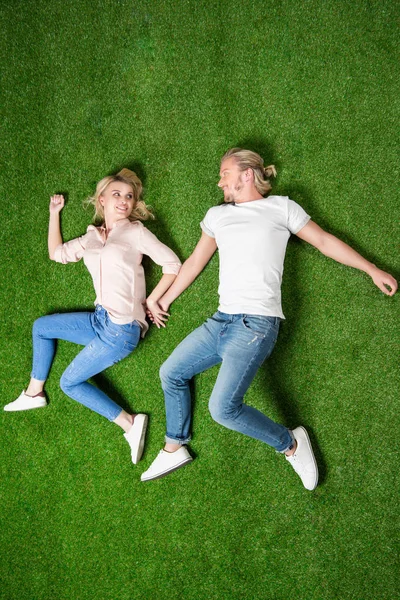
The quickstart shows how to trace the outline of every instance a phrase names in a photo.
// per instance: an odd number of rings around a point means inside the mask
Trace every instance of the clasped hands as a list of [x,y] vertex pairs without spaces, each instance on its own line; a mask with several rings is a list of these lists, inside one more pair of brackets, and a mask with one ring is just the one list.
[[168,310],[168,306],[163,305],[162,301],[158,301],[147,299],[144,305],[147,317],[159,328],[161,327],[165,327],[167,322],[170,315],[167,311]]

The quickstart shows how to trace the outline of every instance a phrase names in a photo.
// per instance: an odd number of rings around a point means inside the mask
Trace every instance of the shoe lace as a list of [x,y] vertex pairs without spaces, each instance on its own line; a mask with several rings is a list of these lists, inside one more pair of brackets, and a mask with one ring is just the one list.
[[294,454],[288,457],[287,457],[293,468],[296,472],[297,473],[305,468],[305,466],[301,460]]

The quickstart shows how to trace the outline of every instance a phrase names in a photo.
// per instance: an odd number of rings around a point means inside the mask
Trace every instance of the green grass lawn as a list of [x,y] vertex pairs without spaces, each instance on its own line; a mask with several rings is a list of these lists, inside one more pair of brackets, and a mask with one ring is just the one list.
[[[196,282],[172,305],[170,322],[163,332],[153,327],[134,354],[99,377],[96,382],[127,409],[149,413],[150,425],[143,462],[133,467],[127,445],[118,428],[64,396],[59,387],[59,378],[78,348],[61,342],[47,386],[49,408],[23,413],[0,414],[0,598],[7,600],[211,600],[331,600],[382,600],[398,598],[398,400],[399,297],[386,298],[365,274],[343,267],[296,239],[289,242],[283,288],[284,321],[275,351],[250,388],[247,401],[289,427],[306,425],[315,446],[322,478],[315,492],[307,492],[286,462],[269,447],[216,425],[208,414],[207,403],[218,369],[201,374],[194,383],[193,464],[163,479],[141,484],[140,477],[161,447],[165,424],[163,400],[157,369],[186,334],[217,309],[218,257],[214,257]],[[398,276],[399,74],[398,4],[389,0],[253,0],[208,2],[204,0],[33,0],[0,1],[2,71],[0,181],[2,219],[0,252],[2,265],[0,379],[2,405],[16,398],[27,383],[31,365],[31,326],[36,317],[60,310],[91,309],[94,298],[91,280],[82,263],[63,266],[48,260],[46,243],[49,194],[64,193],[68,200],[61,219],[65,240],[83,234],[93,215],[81,206],[100,178],[125,166],[135,169],[144,182],[146,199],[158,218],[148,227],[185,260],[200,236],[199,223],[208,209],[223,199],[217,187],[220,157],[232,145],[256,150],[279,170],[274,192],[289,196],[301,204],[316,222],[347,242],[380,267]],[[148,289],[159,279],[160,269],[146,262]]]

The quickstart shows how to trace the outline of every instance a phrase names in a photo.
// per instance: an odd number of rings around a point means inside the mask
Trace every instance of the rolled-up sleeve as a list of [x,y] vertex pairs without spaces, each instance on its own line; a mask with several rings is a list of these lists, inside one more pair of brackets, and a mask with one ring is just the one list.
[[55,249],[54,258],[55,261],[64,264],[71,262],[75,262],[79,261],[82,257],[84,253],[86,244],[86,240],[87,234],[85,235],[74,239],[60,245]]
[[140,243],[140,247],[139,249],[141,253],[147,255],[157,264],[161,266],[163,274],[173,274],[177,275],[181,267],[181,262],[175,253],[167,246],[158,240],[158,238],[145,227],[141,227]]

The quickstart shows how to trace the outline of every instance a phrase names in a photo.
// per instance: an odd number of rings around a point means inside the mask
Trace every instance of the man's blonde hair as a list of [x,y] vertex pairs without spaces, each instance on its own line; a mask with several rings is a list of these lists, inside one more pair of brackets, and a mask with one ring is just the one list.
[[264,162],[261,156],[255,152],[239,148],[232,148],[225,153],[221,160],[221,163],[228,158],[234,158],[241,172],[251,168],[254,175],[254,184],[258,192],[263,196],[267,195],[272,188],[269,178],[276,177],[277,173],[274,165],[270,165],[264,168]]
[[115,175],[107,176],[97,183],[95,194],[88,198],[88,203],[93,205],[95,207],[94,222],[104,222],[104,208],[100,202],[100,198],[103,194],[109,184],[113,182],[122,182],[131,186],[133,191],[133,196],[134,202],[133,209],[128,218],[132,221],[137,220],[143,220],[154,219],[154,216],[142,199],[143,186],[141,181],[134,171],[125,168]]

